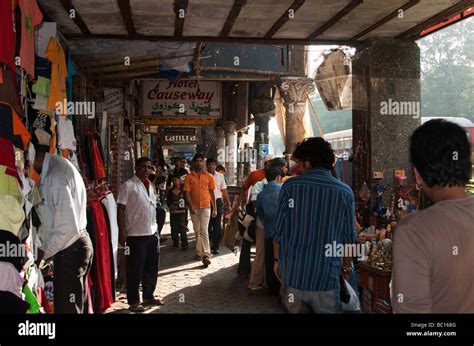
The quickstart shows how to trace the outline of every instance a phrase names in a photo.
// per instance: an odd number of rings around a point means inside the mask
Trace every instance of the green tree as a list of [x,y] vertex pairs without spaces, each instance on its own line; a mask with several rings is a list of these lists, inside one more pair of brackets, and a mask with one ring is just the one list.
[[472,17],[432,34],[418,41],[421,57],[421,103],[423,116],[448,116],[465,117],[474,122],[474,113],[472,106],[474,83],[474,21]]

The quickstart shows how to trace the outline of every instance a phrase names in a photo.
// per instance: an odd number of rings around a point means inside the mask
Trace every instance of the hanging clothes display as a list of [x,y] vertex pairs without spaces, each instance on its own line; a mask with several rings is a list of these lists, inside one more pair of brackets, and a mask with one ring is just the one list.
[[0,122],[3,126],[0,126],[0,137],[8,139],[12,141],[15,146],[24,150],[28,147],[28,144],[31,137],[27,129],[19,116],[13,108],[8,104],[0,102]]
[[14,25],[13,20],[15,9],[16,1],[0,1],[0,13],[2,13],[2,18],[0,22],[0,62],[6,64],[12,71],[15,70],[15,58],[16,42],[15,29]]
[[58,129],[58,147],[61,149],[67,149],[75,151],[76,149],[76,139],[74,134],[73,123],[69,118],[63,116],[59,116],[57,125]]
[[17,77],[14,72],[7,68],[3,69],[0,65],[0,72],[2,76],[0,84],[0,102],[3,102],[12,106],[13,108],[20,116],[23,115],[23,109],[21,105],[21,99],[18,87]]
[[114,278],[117,279],[117,267],[118,261],[117,263],[118,249],[118,242],[119,230],[117,220],[117,206],[116,201],[112,193],[107,193],[106,197],[101,200],[107,211],[108,216],[110,223],[110,228],[112,248],[113,253],[114,271]]
[[[63,49],[55,37],[51,37],[46,52],[46,57],[51,63],[51,84],[50,93],[48,101],[48,109],[52,110],[56,110],[56,103],[67,104],[66,84],[67,70],[64,50]],[[61,107],[61,108],[64,113],[66,107]],[[63,113],[59,115],[67,115]]]
[[106,173],[105,168],[103,162],[103,156],[100,149],[100,138],[88,130],[86,133],[86,137],[84,141],[84,154],[87,165],[88,179],[92,181],[93,180],[100,180],[106,178]]
[[89,206],[95,234],[94,260],[95,266],[95,281],[96,303],[93,309],[99,312],[103,312],[112,305],[113,301],[112,296],[111,278],[110,247],[107,227],[101,203],[95,200],[90,202]]
[[21,12],[21,35],[20,58],[20,66],[27,72],[31,79],[35,79],[35,30],[35,26],[39,25],[42,21],[43,16],[37,4],[36,0],[19,0],[19,5]]

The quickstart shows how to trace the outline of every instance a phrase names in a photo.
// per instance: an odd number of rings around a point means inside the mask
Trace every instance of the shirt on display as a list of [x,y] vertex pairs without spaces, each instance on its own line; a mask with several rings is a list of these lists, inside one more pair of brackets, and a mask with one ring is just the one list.
[[123,184],[120,188],[117,200],[118,204],[126,205],[125,213],[126,229],[127,236],[147,236],[155,234],[158,228],[156,220],[156,196],[153,187],[150,185],[147,191],[143,182],[135,175]]
[[[49,111],[38,111],[34,109],[30,108],[28,111],[28,121],[32,129],[32,140],[33,144],[50,145],[50,140],[54,133],[51,130],[51,116]],[[42,143],[38,137],[37,130],[42,130],[50,136],[48,141]],[[42,135],[40,131],[40,135]]]
[[16,41],[14,23],[14,13],[15,1],[5,0],[0,2],[0,13],[2,13],[2,17],[0,21],[0,62],[6,64],[12,71],[15,70],[15,51]]
[[37,4],[36,0],[19,0],[19,5],[21,12],[21,35],[20,58],[20,65],[29,75],[31,79],[35,79],[35,26],[39,25],[42,21],[42,14]]
[[0,137],[0,165],[6,166],[5,174],[15,177],[20,185],[20,187],[22,183],[18,171],[16,164],[15,153],[14,147],[11,141],[6,138]]
[[72,121],[65,117],[59,115],[58,124],[58,145],[60,149],[69,149],[75,151],[76,149],[76,139],[74,133],[73,125]]
[[23,109],[21,105],[21,99],[20,95],[18,91],[18,86],[16,73],[8,69],[3,70],[0,66],[0,71],[2,75],[3,82],[0,83],[0,101],[11,105],[14,109],[19,115],[23,115]]
[[51,63],[48,59],[35,55],[35,73],[37,78],[42,77],[49,79],[51,79]]
[[22,197],[17,197],[6,195],[0,195],[0,210],[8,210],[8,213],[0,212],[0,229],[8,231],[19,237],[20,232],[22,226],[25,219],[25,214],[22,203],[23,201]]
[[[56,103],[60,102],[62,105],[65,101],[67,104],[66,84],[67,70],[64,51],[58,42],[55,37],[51,37],[46,52],[46,57],[51,63],[51,83],[50,94],[48,102],[48,109],[55,110],[56,108]],[[61,107],[63,111],[67,107]]]
[[21,119],[14,109],[8,104],[0,102],[0,137],[6,138],[12,141],[15,146],[23,150],[27,149],[30,139],[30,135],[27,129],[23,123]]

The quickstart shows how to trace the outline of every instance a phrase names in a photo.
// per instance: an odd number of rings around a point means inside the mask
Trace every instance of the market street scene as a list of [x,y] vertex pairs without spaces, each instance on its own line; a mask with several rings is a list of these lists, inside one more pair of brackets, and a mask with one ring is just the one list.
[[122,314],[350,314],[356,319],[369,314],[474,314],[474,107],[474,0],[0,0],[0,314],[104,314],[107,320]]

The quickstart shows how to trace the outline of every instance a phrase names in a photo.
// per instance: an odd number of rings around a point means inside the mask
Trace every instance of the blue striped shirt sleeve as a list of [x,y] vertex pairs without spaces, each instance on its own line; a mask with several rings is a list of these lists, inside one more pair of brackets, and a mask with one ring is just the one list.
[[270,233],[271,238],[275,241],[280,242],[283,231],[286,223],[287,217],[287,212],[289,200],[289,196],[284,186],[280,191],[278,199],[278,204],[277,217],[273,228]]
[[344,244],[354,244],[357,238],[357,234],[355,228],[354,220],[355,216],[355,207],[354,196],[352,192],[347,196],[346,202],[348,206],[345,208],[344,219],[343,240]]

